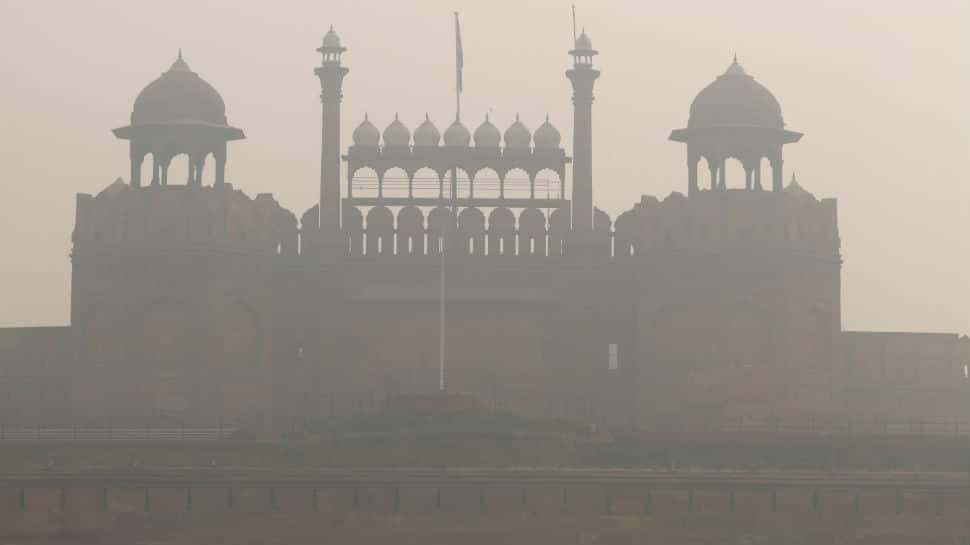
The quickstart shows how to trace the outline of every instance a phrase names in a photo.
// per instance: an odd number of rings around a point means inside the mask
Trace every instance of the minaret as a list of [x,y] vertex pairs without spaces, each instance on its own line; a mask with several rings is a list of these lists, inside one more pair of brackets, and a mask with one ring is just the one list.
[[593,57],[599,53],[592,48],[591,41],[584,29],[575,42],[575,48],[568,53],[574,58],[574,67],[565,73],[572,83],[574,92],[573,97],[574,106],[572,200],[573,214],[572,227],[574,232],[580,235],[579,240],[592,231],[593,222],[592,179],[592,109],[594,84],[601,72],[593,68]]
[[322,64],[313,71],[320,79],[322,108],[321,177],[319,212],[320,229],[325,240],[339,234],[340,223],[340,106],[342,99],[342,81],[349,70],[341,65],[341,54],[347,50],[342,45],[339,37],[331,26],[324,38],[322,46],[316,50],[322,54]]

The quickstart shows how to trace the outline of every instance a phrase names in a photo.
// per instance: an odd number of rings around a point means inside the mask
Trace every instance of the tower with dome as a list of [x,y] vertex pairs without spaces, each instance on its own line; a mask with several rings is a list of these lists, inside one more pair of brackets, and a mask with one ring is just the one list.
[[[965,365],[970,359],[970,341],[961,335],[849,332],[841,328],[841,248],[836,200],[812,195],[809,181],[784,184],[782,148],[803,136],[787,128],[779,100],[734,60],[690,105],[686,127],[669,134],[687,147],[687,185],[664,198],[644,196],[615,218],[595,207],[597,177],[592,154],[597,51],[585,30],[574,41],[566,77],[572,86],[573,118],[565,140],[554,119],[519,117],[501,125],[484,112],[437,120],[423,112],[401,112],[381,121],[363,111],[349,112],[351,141],[344,149],[342,100],[349,50],[332,26],[318,48],[321,122],[320,163],[319,197],[296,216],[267,194],[249,195],[231,182],[226,145],[245,136],[228,121],[226,105],[215,88],[190,69],[183,55],[136,96],[129,124],[113,132],[129,145],[130,173],[94,195],[78,194],[73,236],[71,324],[45,332],[45,343],[33,343],[18,331],[0,330],[0,352],[11,369],[59,350],[49,374],[24,383],[24,392],[47,388],[57,395],[31,395],[29,409],[39,422],[128,425],[249,427],[269,437],[302,422],[380,410],[398,396],[439,391],[439,361],[447,361],[447,391],[472,396],[485,406],[532,415],[581,421],[616,430],[692,428],[727,422],[952,420],[970,409]],[[920,378],[902,391],[882,373],[887,357]],[[190,157],[185,184],[170,175],[169,164],[180,153]],[[439,330],[442,293],[447,292],[448,343],[442,355]],[[742,163],[745,180],[727,180],[725,163],[731,159]],[[0,415],[14,414],[3,404],[22,401],[0,395]],[[709,183],[699,178],[701,164],[711,173]]]

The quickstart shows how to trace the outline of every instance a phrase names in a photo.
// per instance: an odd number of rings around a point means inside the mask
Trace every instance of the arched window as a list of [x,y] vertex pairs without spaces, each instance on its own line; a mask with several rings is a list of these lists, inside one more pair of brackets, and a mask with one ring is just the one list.
[[378,207],[374,207],[368,212],[367,217],[366,232],[367,236],[366,241],[367,246],[366,253],[371,256],[384,255],[391,255],[394,253],[393,242],[393,233],[394,229],[392,212],[386,207],[382,206]]
[[488,255],[515,255],[515,218],[512,212],[507,208],[501,207],[493,209],[489,216],[488,227]]
[[485,247],[485,218],[483,213],[477,208],[466,208],[460,212],[458,219],[458,239],[456,243],[456,249],[460,254],[471,255],[484,255]]
[[423,214],[419,208],[413,206],[409,206],[402,209],[398,214],[397,245],[397,254],[402,255],[424,255],[425,251],[425,237],[424,218]]
[[521,213],[519,220],[519,241],[518,254],[522,256],[546,256],[546,222],[542,212],[535,208],[528,208]]
[[441,243],[444,234],[453,230],[454,222],[451,209],[446,207],[436,207],[428,215],[427,244],[426,246],[428,255],[440,255]]
[[435,170],[425,167],[417,170],[413,176],[411,184],[413,197],[422,198],[436,198],[440,196],[442,189],[442,178]]
[[498,173],[494,170],[490,168],[483,168],[475,173],[473,184],[473,193],[476,198],[500,198],[500,186],[501,182]]

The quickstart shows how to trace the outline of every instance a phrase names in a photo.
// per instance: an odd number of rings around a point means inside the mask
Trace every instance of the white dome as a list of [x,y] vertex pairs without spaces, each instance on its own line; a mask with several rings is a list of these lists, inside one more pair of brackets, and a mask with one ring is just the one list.
[[401,122],[396,113],[394,121],[383,131],[383,141],[385,147],[393,147],[395,148],[406,147],[410,146],[411,136],[409,129]]
[[474,136],[475,146],[481,148],[499,148],[501,141],[501,134],[497,127],[490,121],[487,114],[486,119],[475,131]]
[[504,135],[505,144],[507,148],[522,149],[527,149],[531,146],[532,136],[530,131],[520,120],[517,113],[516,120],[506,131]]
[[456,119],[446,130],[444,134],[444,142],[446,146],[457,147],[468,147],[471,140],[471,136],[467,128],[461,123],[459,119]]

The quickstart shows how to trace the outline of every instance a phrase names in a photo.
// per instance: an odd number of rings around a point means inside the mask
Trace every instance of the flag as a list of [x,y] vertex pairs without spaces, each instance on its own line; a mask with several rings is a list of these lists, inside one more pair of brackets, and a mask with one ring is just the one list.
[[462,75],[463,65],[463,52],[459,19],[458,12],[455,13],[456,51],[456,72],[457,90],[460,94],[463,90],[463,79]]

